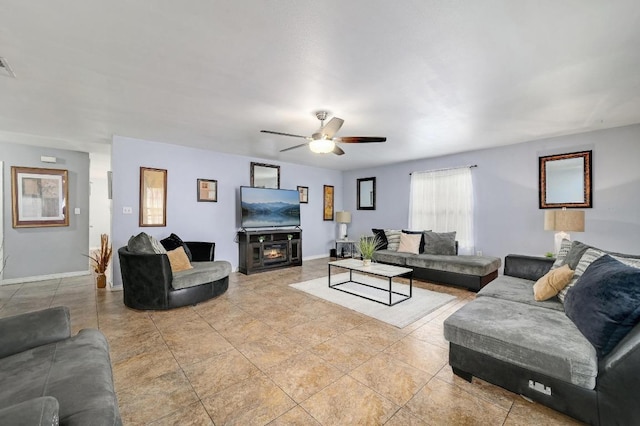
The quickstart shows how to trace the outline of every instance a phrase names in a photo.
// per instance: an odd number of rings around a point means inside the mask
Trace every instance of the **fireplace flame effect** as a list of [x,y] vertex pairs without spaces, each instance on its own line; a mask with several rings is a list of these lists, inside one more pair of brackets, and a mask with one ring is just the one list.
[[265,257],[269,259],[273,259],[277,258],[282,257],[282,252],[281,254],[280,250],[274,249],[272,249],[265,253]]

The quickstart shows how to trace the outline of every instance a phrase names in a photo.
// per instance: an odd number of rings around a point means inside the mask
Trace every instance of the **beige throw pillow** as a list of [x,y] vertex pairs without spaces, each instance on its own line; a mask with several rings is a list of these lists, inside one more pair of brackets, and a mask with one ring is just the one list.
[[534,297],[536,301],[543,301],[551,298],[555,296],[569,284],[574,275],[574,271],[570,269],[568,265],[564,265],[550,271],[536,282],[533,287],[534,293]]
[[190,263],[188,258],[185,252],[183,247],[179,247],[171,251],[167,251],[167,255],[169,259],[171,268],[173,273],[182,271],[194,268]]
[[419,254],[419,248],[422,236],[422,234],[411,234],[401,233],[399,246],[397,251],[400,252]]

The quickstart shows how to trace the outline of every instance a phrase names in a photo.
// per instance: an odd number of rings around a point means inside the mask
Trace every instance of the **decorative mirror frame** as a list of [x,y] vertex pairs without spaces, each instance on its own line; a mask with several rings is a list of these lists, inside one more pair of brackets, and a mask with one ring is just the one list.
[[[368,178],[361,178],[357,179],[357,210],[376,210],[376,177],[370,177]],[[365,182],[372,182],[372,191],[370,194],[370,203],[372,204],[367,203],[366,206],[363,202],[364,190],[362,187]]]
[[251,162],[250,173],[250,187],[256,187],[255,183],[255,179],[256,173],[258,168],[275,169],[276,176],[273,176],[274,182],[267,186],[259,186],[265,188],[269,188],[280,189],[280,166],[276,165],[267,164],[261,163]]
[[[539,157],[539,205],[540,209],[562,208],[592,208],[592,164],[591,155],[592,151],[584,151],[564,154]],[[583,179],[583,184],[584,202],[551,203],[547,201],[546,189],[547,179],[547,167],[550,162],[561,160],[571,159],[574,158],[584,158]]]
[[[140,194],[139,217],[139,227],[162,227],[166,226],[167,192],[167,170],[163,169],[140,167]],[[159,221],[153,219],[158,212],[149,212],[150,209],[158,210],[159,206],[153,206],[159,201],[155,198],[160,192],[162,195],[161,217]],[[154,195],[149,194],[145,189],[150,189],[157,190]]]

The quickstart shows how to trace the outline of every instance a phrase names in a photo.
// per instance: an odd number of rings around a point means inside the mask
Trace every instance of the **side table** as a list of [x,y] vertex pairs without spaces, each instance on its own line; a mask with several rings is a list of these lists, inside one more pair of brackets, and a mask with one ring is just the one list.
[[[335,240],[336,257],[349,257],[353,258],[355,254],[355,240],[344,239],[340,240]],[[338,250],[340,245],[342,250]]]

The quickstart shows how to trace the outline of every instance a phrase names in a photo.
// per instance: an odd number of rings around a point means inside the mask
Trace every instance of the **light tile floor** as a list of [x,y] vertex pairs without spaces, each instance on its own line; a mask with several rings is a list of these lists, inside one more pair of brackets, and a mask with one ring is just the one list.
[[414,281],[417,286],[454,295],[456,299],[413,324],[399,329],[291,288],[288,284],[325,276],[327,258],[305,262],[304,266],[247,276],[237,273],[231,274],[229,290],[219,298],[195,306],[160,312],[134,311],[123,306],[122,292],[95,289],[90,276],[4,286],[0,286],[0,317],[61,305],[70,307],[73,332],[89,327],[99,328],[108,337],[119,406],[125,424],[184,425],[228,424],[247,425],[419,425],[480,424],[484,425],[579,424],[572,419],[538,404],[526,402],[517,395],[479,380],[468,383],[454,375],[447,363],[448,349],[442,334],[442,320],[473,298],[475,294],[461,289]]

